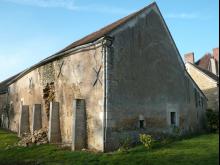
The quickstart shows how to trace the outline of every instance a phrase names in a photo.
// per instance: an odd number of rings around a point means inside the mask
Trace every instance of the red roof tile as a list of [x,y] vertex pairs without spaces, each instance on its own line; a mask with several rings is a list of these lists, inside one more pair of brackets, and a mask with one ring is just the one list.
[[195,63],[197,65],[201,68],[208,70],[209,65],[211,57],[211,53],[210,55],[209,53],[205,55],[199,60]]

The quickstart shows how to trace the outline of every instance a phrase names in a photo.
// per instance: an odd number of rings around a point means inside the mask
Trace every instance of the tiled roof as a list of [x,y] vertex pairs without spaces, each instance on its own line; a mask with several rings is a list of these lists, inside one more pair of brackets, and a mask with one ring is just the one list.
[[0,83],[0,94],[2,94],[6,93],[8,89],[7,89],[8,87],[8,83],[19,75],[21,73],[17,74],[5,80]]
[[218,82],[219,80],[218,76],[217,76],[211,72],[205,69],[204,69],[197,65],[192,65],[194,66],[202,72],[214,80]]
[[203,69],[209,70],[208,69],[211,57],[211,54],[207,54],[205,55],[199,60],[195,63],[196,65]]
[[146,7],[139,11],[129,15],[109,25],[89,35],[75,42],[74,42],[65,48],[60,51],[59,53],[72,49],[78,46],[84,45],[95,41],[98,39],[107,35],[115,29],[119,27],[133,18],[142,13],[149,8],[150,8],[154,5],[156,5],[156,3],[154,2],[152,3]]

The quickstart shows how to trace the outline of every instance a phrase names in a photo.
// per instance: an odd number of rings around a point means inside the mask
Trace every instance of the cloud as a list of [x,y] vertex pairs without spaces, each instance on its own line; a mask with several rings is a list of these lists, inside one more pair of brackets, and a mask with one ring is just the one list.
[[196,19],[200,18],[200,15],[197,13],[171,13],[173,14],[169,14],[165,15],[165,18],[180,19]]
[[18,4],[32,6],[42,7],[49,8],[47,7],[52,8],[59,8],[74,9],[75,5],[74,0],[2,0],[4,1]]
[[14,3],[22,5],[39,7],[46,8],[61,8],[74,11],[93,12],[99,13],[118,14],[127,14],[132,12],[132,10],[129,10],[117,7],[112,6],[99,5],[99,4],[80,6],[76,5],[75,0],[2,0],[6,2]]
[[134,10],[125,9],[111,6],[97,5],[92,5],[90,6],[75,6],[74,10],[77,11],[93,12],[100,13],[116,14],[128,14],[134,12]]

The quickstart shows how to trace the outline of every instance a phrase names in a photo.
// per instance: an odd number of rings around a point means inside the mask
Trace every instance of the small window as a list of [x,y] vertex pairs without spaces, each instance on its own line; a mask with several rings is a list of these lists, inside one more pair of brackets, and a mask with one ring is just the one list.
[[171,125],[176,125],[176,112],[172,112],[170,113],[171,117]]
[[139,120],[139,125],[142,130],[144,127],[144,120]]
[[144,127],[144,116],[143,115],[139,115],[139,128],[143,129]]

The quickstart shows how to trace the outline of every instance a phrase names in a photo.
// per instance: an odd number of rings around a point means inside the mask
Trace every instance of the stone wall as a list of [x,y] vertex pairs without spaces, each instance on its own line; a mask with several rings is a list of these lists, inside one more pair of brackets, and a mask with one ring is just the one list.
[[[38,69],[32,71],[9,86],[9,100],[8,100],[13,108],[13,109],[10,113],[10,130],[17,132],[18,132],[19,126],[19,120],[21,108],[22,105],[28,105],[29,107],[29,122],[31,125],[32,121],[32,113],[33,105],[35,104],[39,104],[43,105],[43,98],[42,100],[43,92],[43,87],[39,77],[39,74]],[[47,118],[46,120],[44,109],[42,112],[42,121],[43,127],[46,127],[48,124]]]
[[7,94],[0,94],[0,117],[2,113],[7,101]]
[[[67,142],[72,143],[72,132],[73,99],[84,99],[86,106],[87,136],[87,140],[88,148],[102,150],[103,148],[103,120],[101,115],[103,114],[103,106],[104,98],[103,93],[104,83],[103,74],[103,70],[102,47],[90,47],[95,50],[90,50],[85,52],[81,52],[63,59],[64,63],[59,77],[55,84],[55,89],[56,101],[63,102],[63,104],[60,104],[60,109],[62,110],[60,114],[61,120],[61,134],[67,135],[62,139]],[[99,74],[96,73],[100,70]],[[57,76],[59,70],[57,70]]]
[[6,108],[7,100],[7,94],[0,94],[0,127],[4,125],[6,125],[2,123],[3,117],[2,115],[5,108]]
[[[107,119],[106,142],[105,150],[115,150],[119,145],[120,139],[130,136],[136,142],[139,134],[140,133],[173,133],[170,116],[171,111],[176,113],[176,125],[182,134],[190,132],[198,131],[202,126],[201,122],[204,118],[204,107],[195,108],[194,89],[198,90],[193,84],[185,72],[184,67],[167,31],[161,19],[156,11],[151,11],[148,13],[144,13],[129,23],[123,26],[117,30],[112,32],[111,36],[114,40],[112,47],[108,49],[108,67],[107,71],[108,75],[107,82],[108,87],[107,104]],[[140,128],[142,119],[144,122],[144,128]]]
[[21,105],[29,105],[29,120],[31,126],[32,120],[32,113],[33,105],[38,104],[42,104],[42,127],[48,127],[49,113],[49,102],[52,101],[59,102],[60,108],[59,117],[60,115],[60,125],[62,144],[71,145],[72,141],[72,132],[73,110],[73,99],[84,99],[86,106],[87,137],[86,142],[89,149],[103,150],[103,130],[102,126],[103,120],[103,104],[104,100],[103,91],[103,62],[102,47],[99,45],[89,47],[88,51],[83,51],[64,57],[35,69],[22,77],[14,83],[10,85],[9,102],[11,102],[13,107],[13,111],[10,116],[10,129],[17,132],[19,127],[19,123],[20,109]]

